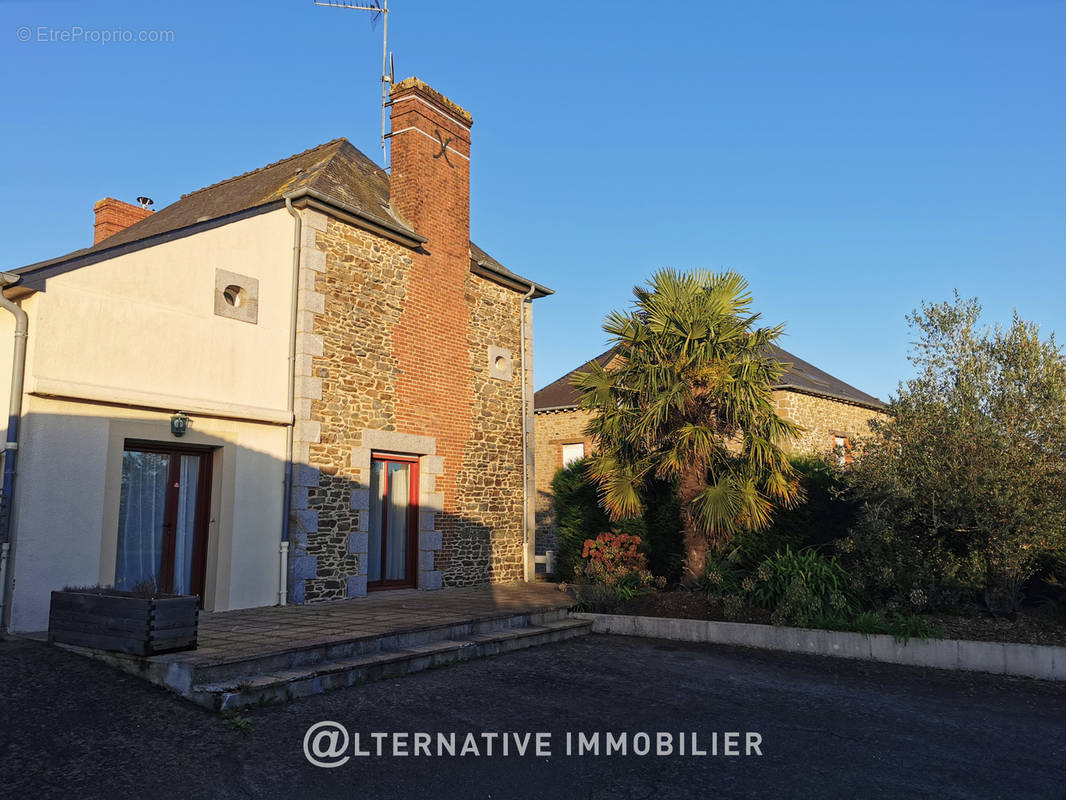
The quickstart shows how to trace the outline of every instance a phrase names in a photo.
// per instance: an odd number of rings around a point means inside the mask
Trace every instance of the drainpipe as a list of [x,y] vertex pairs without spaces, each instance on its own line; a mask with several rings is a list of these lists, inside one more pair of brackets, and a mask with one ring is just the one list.
[[[522,432],[523,480],[523,494],[522,517],[524,577],[529,581],[531,561],[529,550],[529,541],[530,535],[528,521],[528,507],[529,501],[528,478],[529,465],[528,452],[528,425],[529,421],[527,391],[526,356],[526,337],[527,333],[526,316],[526,306],[530,301],[537,287],[531,284],[529,290],[522,298],[520,309],[520,338],[521,384],[522,412],[521,416]],[[535,560],[532,564],[532,570],[535,574]]]
[[13,513],[15,477],[24,384],[26,350],[28,330],[28,315],[21,307],[3,296],[2,288],[16,284],[20,280],[20,276],[8,273],[0,273],[0,305],[14,316],[15,322],[8,422],[4,458],[2,486],[3,509],[0,515],[0,630],[4,629],[4,613],[6,609],[7,583],[7,565],[10,549],[11,525]]
[[293,460],[295,371],[296,367],[296,340],[297,330],[300,257],[302,241],[302,218],[292,205],[291,196],[284,196],[286,209],[294,219],[294,236],[292,266],[292,285],[289,348],[287,403],[289,418],[286,435],[286,446],[283,506],[279,551],[279,574],[278,605],[283,607],[287,603],[288,528],[291,506]]

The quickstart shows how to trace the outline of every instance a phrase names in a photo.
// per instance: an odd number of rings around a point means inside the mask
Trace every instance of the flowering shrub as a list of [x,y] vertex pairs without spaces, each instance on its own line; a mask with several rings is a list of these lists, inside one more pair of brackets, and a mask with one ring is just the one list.
[[623,602],[647,591],[665,586],[665,578],[655,578],[648,569],[645,555],[640,549],[641,541],[639,537],[620,533],[606,532],[593,539],[585,540],[582,551],[582,559],[575,571],[578,581],[600,587],[599,593],[616,602]]

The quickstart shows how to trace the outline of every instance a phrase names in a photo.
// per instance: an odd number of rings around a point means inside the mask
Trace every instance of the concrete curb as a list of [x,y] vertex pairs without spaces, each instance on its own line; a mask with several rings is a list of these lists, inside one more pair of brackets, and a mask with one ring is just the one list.
[[893,636],[770,626],[771,625],[572,612],[571,617],[593,621],[593,633],[636,636],[693,642],[716,643],[953,670],[976,671],[1049,680],[1066,681],[1066,647],[943,639],[896,641]]

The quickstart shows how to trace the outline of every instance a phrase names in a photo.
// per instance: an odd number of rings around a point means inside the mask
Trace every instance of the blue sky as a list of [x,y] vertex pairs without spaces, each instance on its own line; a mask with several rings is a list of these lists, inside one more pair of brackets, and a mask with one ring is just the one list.
[[[886,398],[909,372],[905,313],[924,300],[948,299],[953,289],[982,299],[988,321],[1007,320],[1013,308],[1048,331],[1066,329],[1066,2],[768,2],[535,4],[393,0],[389,29],[398,78],[416,74],[473,112],[472,236],[507,266],[557,290],[535,306],[537,386],[544,385],[604,348],[603,315],[630,302],[631,288],[660,266],[732,268],[747,276],[766,322],[786,322],[785,348],[865,390]],[[16,267],[90,244],[93,201],[108,195],[128,200],[147,193],[160,208],[187,192],[342,135],[379,160],[380,36],[363,13],[315,7],[310,0],[253,3],[27,2],[0,1],[4,172],[0,175],[0,268]],[[172,42],[150,43],[36,41],[40,28],[68,31],[172,30]]]

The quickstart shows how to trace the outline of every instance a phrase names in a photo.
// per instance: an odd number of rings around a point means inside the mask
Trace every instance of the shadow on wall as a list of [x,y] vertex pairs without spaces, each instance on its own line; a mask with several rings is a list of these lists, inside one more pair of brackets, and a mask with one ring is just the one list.
[[[170,414],[131,410],[128,416],[28,413],[23,418],[4,612],[5,622],[14,632],[46,629],[50,592],[67,586],[130,585],[157,575],[161,564],[167,564],[171,591],[201,594],[208,611],[274,605],[278,601],[284,460],[284,426],[194,416],[187,433],[179,438],[170,433]],[[288,602],[305,602],[363,596],[367,591],[370,556],[369,514],[354,509],[357,494],[362,493],[364,509],[367,487],[349,478],[295,464],[287,573]],[[406,562],[411,584],[427,589],[480,584],[522,573],[523,555],[520,519],[505,531],[453,513],[419,512]],[[113,415],[115,409],[92,408]]]
[[[395,586],[398,574],[406,575],[406,585],[428,590],[522,579],[524,561],[521,520],[517,515],[512,525],[502,528],[454,512],[419,509],[414,515],[394,514],[388,502],[377,515],[370,509],[370,495],[376,488],[324,469],[301,465],[294,467],[290,538],[289,585],[292,602],[301,603],[364,596],[377,580]],[[370,530],[380,531],[379,536],[371,537]]]

